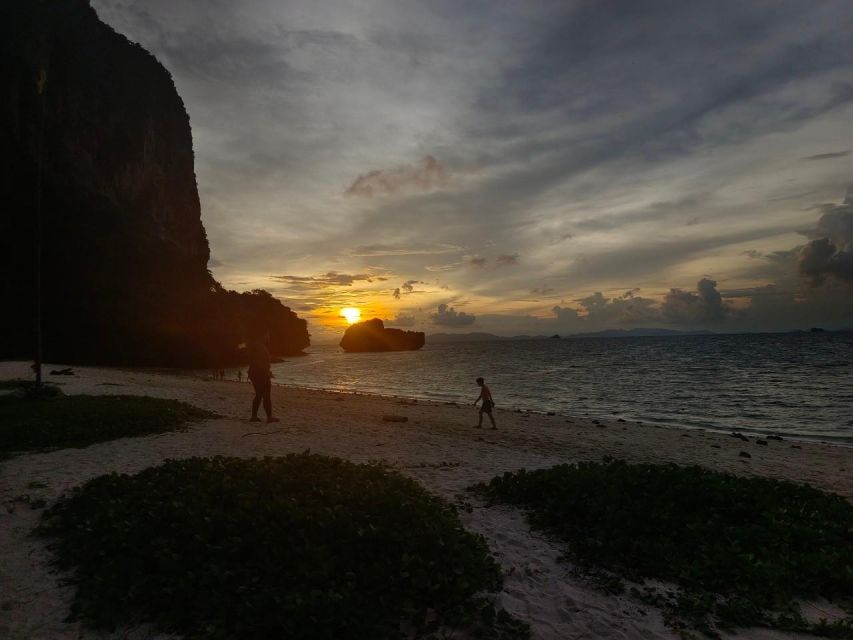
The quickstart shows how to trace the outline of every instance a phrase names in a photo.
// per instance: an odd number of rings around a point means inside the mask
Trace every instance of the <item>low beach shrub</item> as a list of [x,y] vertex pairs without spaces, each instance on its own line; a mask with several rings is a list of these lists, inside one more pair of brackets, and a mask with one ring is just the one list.
[[62,499],[46,513],[40,533],[57,539],[51,545],[59,568],[69,571],[69,582],[76,587],[72,615],[93,627],[110,627],[141,622],[190,637],[255,639],[400,638],[402,622],[417,638],[446,626],[463,626],[483,638],[527,638],[526,626],[494,608],[478,593],[499,589],[503,577],[483,539],[464,530],[454,507],[411,480],[378,464],[362,465],[306,453],[279,458],[243,459],[216,457],[171,461],[133,476],[112,474],[94,479]]
[[[641,586],[631,592],[645,601],[661,607],[669,625],[684,630],[694,629],[714,637],[719,629],[759,626],[809,632],[836,637],[853,637],[853,618],[831,623],[810,623],[802,617],[796,602],[824,598],[848,607],[853,596],[853,506],[842,497],[790,482],[754,477],[738,477],[693,466],[633,464],[607,459],[602,463],[585,462],[506,474],[474,489],[494,501],[524,507],[531,525],[551,533],[568,544],[567,558],[593,575],[611,591],[624,589],[624,578]],[[649,578],[676,585],[673,589],[651,586]]]
[[[216,417],[213,413],[192,406],[180,401],[142,396],[97,396],[77,395],[65,396],[60,393],[36,392],[26,387],[21,394],[0,396],[0,454],[52,448],[83,447],[98,442],[124,437],[138,436],[171,431],[182,428],[187,422]],[[44,387],[55,391],[55,387]]]

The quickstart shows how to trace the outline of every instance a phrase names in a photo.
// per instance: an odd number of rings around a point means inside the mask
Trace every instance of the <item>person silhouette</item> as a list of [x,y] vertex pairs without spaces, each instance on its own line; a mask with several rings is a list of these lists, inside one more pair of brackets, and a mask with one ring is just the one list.
[[495,406],[490,389],[484,382],[483,377],[477,377],[476,382],[481,388],[480,394],[473,404],[476,406],[478,402],[482,400],[479,412],[479,424],[474,428],[482,428],[483,414],[487,414],[492,424],[492,429],[497,429],[494,417],[493,418],[492,410]]
[[250,421],[259,423],[258,410],[262,402],[263,404],[267,423],[278,422],[278,418],[273,417],[271,401],[271,383],[272,373],[270,367],[270,355],[266,345],[267,337],[262,340],[258,340],[252,343],[249,349],[249,355],[250,363],[247,376],[252,383],[255,393],[252,404],[252,413]]

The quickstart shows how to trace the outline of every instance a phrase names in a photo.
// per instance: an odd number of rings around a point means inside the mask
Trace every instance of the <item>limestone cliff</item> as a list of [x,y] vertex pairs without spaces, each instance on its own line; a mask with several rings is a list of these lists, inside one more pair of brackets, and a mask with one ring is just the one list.
[[0,221],[0,293],[7,302],[0,324],[0,357],[25,357],[31,353],[37,199],[41,197],[45,357],[52,360],[174,364],[208,364],[233,359],[239,341],[252,331],[278,332],[282,352],[298,352],[309,342],[304,322],[270,296],[228,295],[207,271],[209,249],[199,206],[189,117],[167,70],[149,53],[101,22],[87,0],[6,0],[0,9],[2,72],[0,83],[0,135],[3,211]]

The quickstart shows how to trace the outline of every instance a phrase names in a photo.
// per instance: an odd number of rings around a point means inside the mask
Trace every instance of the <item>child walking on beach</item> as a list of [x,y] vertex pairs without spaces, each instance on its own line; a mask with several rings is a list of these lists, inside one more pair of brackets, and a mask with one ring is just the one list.
[[475,407],[479,401],[482,400],[479,413],[479,424],[474,428],[482,428],[483,414],[487,414],[492,424],[492,429],[497,429],[496,424],[492,412],[495,405],[489,387],[485,385],[483,377],[477,377],[476,382],[481,388],[480,394],[474,403]]

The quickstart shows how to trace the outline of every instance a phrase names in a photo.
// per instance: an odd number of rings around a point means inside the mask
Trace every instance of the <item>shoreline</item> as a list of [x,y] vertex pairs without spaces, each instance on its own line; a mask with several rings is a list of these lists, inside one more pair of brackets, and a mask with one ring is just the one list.
[[[738,433],[758,438],[765,438],[769,436],[780,436],[789,441],[807,443],[824,444],[853,449],[853,436],[813,436],[742,427],[735,430],[707,425],[692,425],[684,423],[674,423],[646,417],[640,420],[630,416],[603,413],[589,414],[578,414],[554,412],[542,409],[511,405],[500,405],[499,409],[504,412],[511,412],[542,416],[552,416],[574,420],[600,420],[617,421],[621,419],[628,424],[694,432],[706,432],[727,435]],[[400,394],[387,394],[374,391],[364,391],[280,382],[273,378],[272,383],[273,387],[371,397],[392,400],[402,399],[439,405],[454,405],[465,406],[466,403],[457,396],[447,396],[447,400],[435,397]],[[149,371],[160,374],[191,377],[200,380],[248,385],[248,378],[240,382],[232,377],[216,381],[211,376],[202,374],[202,370],[135,369],[118,367],[126,371]],[[237,369],[226,369],[227,373]]]
[[[64,492],[105,473],[135,473],[169,459],[220,455],[242,457],[277,456],[308,451],[362,463],[380,460],[458,506],[465,528],[484,536],[506,575],[504,588],[497,596],[498,604],[532,624],[534,638],[598,637],[607,640],[636,637],[673,640],[679,636],[664,625],[660,612],[627,597],[602,594],[560,562],[562,546],[528,527],[523,514],[514,508],[486,505],[466,490],[472,485],[521,468],[533,469],[611,456],[630,462],[692,464],[739,475],[769,477],[803,482],[853,501],[853,459],[849,447],[785,439],[762,445],[714,432],[605,420],[497,410],[498,431],[473,429],[478,416],[474,407],[435,401],[274,385],[272,396],[274,410],[282,422],[271,425],[247,421],[252,392],[249,384],[152,371],[79,367],[74,376],[49,378],[69,394],[134,394],[177,399],[216,412],[221,417],[190,425],[186,430],[104,442],[79,449],[66,449],[18,454],[0,462],[0,580],[2,587],[0,637],[18,639],[82,638],[88,640],[162,638],[140,628],[104,634],[65,621],[71,592],[52,571],[44,542],[30,535],[42,512],[25,500],[44,500],[49,506]],[[808,637],[751,628],[731,637],[789,640]],[[0,363],[0,380],[27,376],[27,363]],[[383,415],[406,416],[406,423],[383,422]]]

